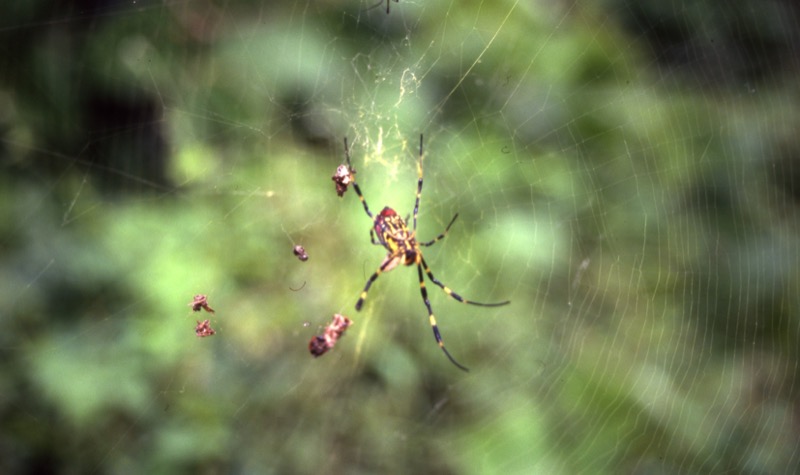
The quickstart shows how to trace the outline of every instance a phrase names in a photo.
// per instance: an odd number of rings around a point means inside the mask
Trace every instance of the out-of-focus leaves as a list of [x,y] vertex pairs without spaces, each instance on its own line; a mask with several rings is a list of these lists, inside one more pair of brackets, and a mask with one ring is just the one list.
[[[796,385],[798,284],[796,155],[798,117],[793,62],[798,46],[789,2],[676,5],[604,1],[584,5],[479,1],[431,4],[400,0],[389,15],[365,2],[218,2],[168,3],[38,2],[2,6],[0,90],[0,324],[1,473],[414,473],[790,473],[797,472]],[[414,208],[420,133],[424,133],[424,187],[416,238],[431,240],[459,213],[445,240],[423,250],[434,275],[461,296],[485,303],[510,299],[511,306],[487,309],[458,303],[429,281],[426,288],[448,350],[473,371],[464,375],[447,361],[432,336],[414,267],[386,272],[374,283],[362,312],[352,310],[360,291],[386,254],[368,241],[371,225],[352,187],[340,198],[330,177],[344,158],[342,139],[347,136],[356,177],[373,214],[390,205],[405,218]],[[353,324],[326,355],[312,359],[307,345],[336,312],[352,318]],[[216,313],[194,313],[188,304],[202,292]],[[217,333],[197,339],[194,326],[206,318]],[[311,258],[301,263],[291,250],[302,244]]]

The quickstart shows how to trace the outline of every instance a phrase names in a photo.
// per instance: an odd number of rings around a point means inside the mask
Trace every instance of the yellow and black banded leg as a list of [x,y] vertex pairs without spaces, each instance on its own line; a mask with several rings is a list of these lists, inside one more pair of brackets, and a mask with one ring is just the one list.
[[373,215],[369,209],[365,199],[356,181],[355,176],[355,172],[352,172],[353,171],[350,159],[348,143],[346,136],[344,140],[345,153],[347,166],[352,173],[353,181],[353,186],[356,193],[364,208],[367,215],[371,218],[373,218]]
[[423,133],[420,136],[420,143],[418,163],[418,183],[416,195],[415,204],[413,212],[413,231],[416,231],[417,227],[417,219],[422,188],[423,186],[422,161],[423,157]]
[[354,190],[355,190],[362,204],[367,215],[372,219],[373,215],[369,209],[366,201],[358,185],[354,179],[353,184]]
[[369,278],[355,306],[356,311],[360,311],[367,296],[367,294],[372,284],[373,284],[389,265],[395,262],[396,257],[394,258],[387,257],[385,261],[381,265]]
[[450,361],[461,370],[468,372],[469,369],[456,361],[448,351],[446,348],[438,328],[429,299],[423,276],[423,271],[421,265],[417,264],[418,271],[421,295],[429,313],[429,321],[437,343]]
[[444,232],[431,241],[418,243],[419,246],[430,246],[442,239],[446,236],[450,228],[458,216],[458,213],[456,213],[449,224],[447,226]]
[[506,305],[510,303],[510,301],[506,301],[494,303],[484,303],[468,300],[462,297],[454,292],[437,279],[435,278],[425,260],[420,253],[420,260],[421,264],[424,268],[424,270],[430,280],[444,291],[447,295],[456,300],[463,303],[477,306],[490,307],[496,307]]

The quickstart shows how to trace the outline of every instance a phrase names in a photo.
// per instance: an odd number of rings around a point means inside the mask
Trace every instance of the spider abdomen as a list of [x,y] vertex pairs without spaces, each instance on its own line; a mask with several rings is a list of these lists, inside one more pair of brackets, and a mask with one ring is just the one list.
[[377,236],[379,241],[387,250],[391,255],[405,255],[404,264],[409,265],[416,262],[416,242],[413,233],[410,232],[403,218],[399,215],[390,207],[386,207],[375,217],[374,226],[374,231]]

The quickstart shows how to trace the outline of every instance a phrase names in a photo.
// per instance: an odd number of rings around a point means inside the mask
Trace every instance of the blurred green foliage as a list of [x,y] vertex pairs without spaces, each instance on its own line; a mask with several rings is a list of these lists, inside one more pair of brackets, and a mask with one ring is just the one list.
[[[0,166],[0,322],[1,473],[797,473],[799,456],[797,419],[798,259],[797,8],[788,2],[672,3],[616,0],[576,3],[488,1],[392,3],[391,15],[367,2],[120,2],[44,0],[0,6]],[[480,301],[512,300],[511,306],[492,309],[461,306],[429,283],[432,304],[449,350],[473,371],[463,375],[435,348],[413,267],[381,275],[361,312],[352,309],[366,279],[382,261],[383,249],[369,245],[369,223],[352,189],[340,200],[329,177],[344,158],[342,138],[348,135],[357,178],[374,213],[387,204],[405,216],[413,208],[418,134],[425,133],[425,179],[418,238],[432,240],[458,211],[460,217],[445,240],[425,251],[434,274],[459,294]],[[355,322],[332,352],[313,360],[306,346],[335,313],[348,314]],[[206,293],[216,314],[193,314],[187,305],[195,294]],[[192,333],[196,321],[208,318],[218,334],[201,340]],[[291,253],[294,244],[303,244],[311,259],[302,264]]]

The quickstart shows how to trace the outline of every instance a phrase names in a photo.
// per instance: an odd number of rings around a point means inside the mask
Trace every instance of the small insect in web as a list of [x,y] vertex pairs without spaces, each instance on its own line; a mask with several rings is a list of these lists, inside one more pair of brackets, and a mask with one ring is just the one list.
[[[379,2],[375,4],[368,8],[366,10],[370,10],[379,6],[383,4],[383,0],[380,0]],[[386,0],[386,13],[389,14],[390,12],[390,0]],[[392,0],[396,3],[399,3],[399,0]]]
[[327,325],[322,335],[313,336],[308,345],[310,353],[315,357],[319,357],[334,347],[337,342],[352,323],[351,319],[339,314],[335,314],[332,319],[331,323]]
[[[386,0],[386,13],[389,14],[390,12],[390,0]],[[396,2],[394,3],[399,3],[399,0],[393,0]],[[380,2],[376,5],[378,5],[383,2]]]
[[191,309],[195,312],[199,311],[201,308],[210,313],[215,313],[214,309],[208,305],[207,296],[202,294],[198,294],[193,298],[193,302],[187,305],[193,308]]
[[293,249],[293,253],[299,260],[304,262],[308,260],[308,256],[304,247],[300,245],[296,245]]
[[342,164],[338,166],[336,171],[332,177],[332,179],[335,183],[337,195],[341,198],[347,190],[349,185],[354,181],[355,170],[353,169],[348,161],[346,164]]
[[195,330],[196,336],[200,338],[214,335],[216,333],[214,329],[210,327],[210,321],[206,318],[203,322],[198,321]]
[[[413,217],[413,227],[409,229],[406,221],[390,207],[384,207],[382,211],[376,215],[371,212],[357,182],[353,179],[353,186],[366,213],[373,222],[373,226],[370,232],[370,238],[373,245],[381,245],[386,249],[387,255],[376,271],[370,276],[355,306],[357,311],[361,310],[370,288],[382,273],[387,272],[402,264],[408,266],[416,264],[421,296],[427,310],[431,327],[438,345],[453,364],[464,371],[469,371],[466,367],[457,362],[446,349],[433,313],[423,275],[427,275],[428,279],[443,290],[448,296],[462,303],[486,307],[495,307],[509,304],[509,301],[494,303],[482,303],[465,299],[436,279],[424,258],[421,248],[431,246],[445,237],[459,214],[455,214],[443,232],[435,238],[426,242],[420,242],[416,240],[418,214],[423,183],[422,161],[423,157],[423,136],[420,135],[419,157],[417,164],[418,178]],[[349,150],[346,137],[344,141],[346,160],[350,164]]]

